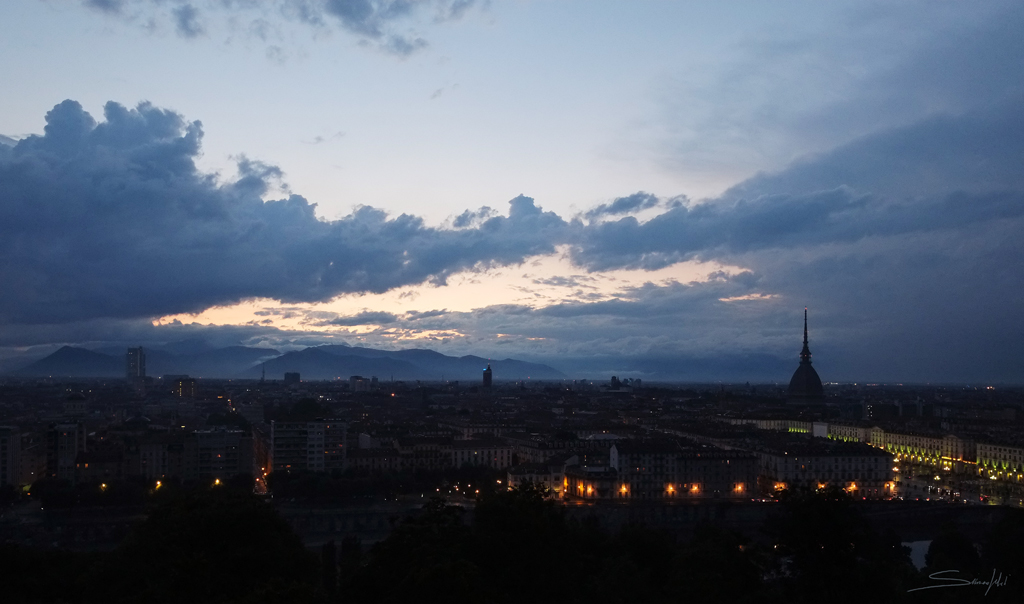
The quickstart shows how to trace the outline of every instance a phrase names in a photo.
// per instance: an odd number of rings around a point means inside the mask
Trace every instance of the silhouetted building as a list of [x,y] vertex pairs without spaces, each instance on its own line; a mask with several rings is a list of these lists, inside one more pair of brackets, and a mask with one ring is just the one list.
[[9,426],[0,426],[0,486],[12,485],[17,486],[20,482],[20,445],[21,437],[17,428]]
[[566,467],[579,465],[579,456],[564,454],[555,456],[543,463],[526,463],[508,469],[507,482],[509,488],[520,487],[529,482],[545,489],[551,497],[561,497],[565,480]]
[[108,447],[101,450],[80,451],[75,460],[74,481],[78,483],[87,482],[99,482],[104,483],[122,479],[125,464],[123,452],[115,448]]
[[895,476],[892,466],[892,454],[862,443],[784,436],[759,445],[755,454],[760,458],[762,490],[768,492],[785,489],[820,489],[830,486],[838,487],[855,496],[871,499],[889,498],[895,493]]
[[186,375],[180,376],[169,376],[165,377],[171,387],[172,394],[184,398],[194,398],[196,395],[196,380]]
[[144,351],[142,347],[132,348],[127,349],[126,358],[126,379],[131,383],[144,380],[146,373],[146,361]]
[[604,466],[566,466],[563,482],[562,497],[585,499],[613,499],[619,488],[617,470]]
[[128,447],[129,454],[126,474],[134,476],[142,476],[149,480],[160,480],[170,477],[182,478],[183,474],[184,452],[184,437],[180,434],[175,435],[161,434],[159,435],[150,435],[140,442],[134,443]]
[[75,479],[76,460],[80,452],[86,451],[86,429],[81,423],[57,424],[47,432],[47,472],[50,477],[71,481]]
[[322,419],[313,421],[271,421],[271,440],[270,463],[273,471],[303,471],[319,472],[344,469],[346,465],[346,454],[347,426],[345,422],[332,419]]
[[127,349],[126,358],[126,381],[140,393],[144,394],[146,378],[146,361],[144,351],[142,347]]
[[63,402],[63,414],[68,417],[83,416],[88,413],[88,407],[86,399],[81,393],[73,393]]
[[284,374],[284,378],[283,382],[285,386],[289,385],[296,384],[300,383],[300,372],[287,372]]
[[254,475],[254,458],[253,439],[251,433],[240,430],[225,429],[221,427],[198,430],[191,434],[185,439],[183,476],[184,480],[221,480],[242,474]]
[[396,472],[401,470],[401,458],[399,453],[396,449],[389,447],[377,447],[375,448],[355,449],[348,452],[347,462],[351,467],[361,471],[376,473]]
[[789,402],[798,403],[815,403],[824,401],[823,387],[819,377],[811,362],[811,354],[808,344],[807,311],[805,307],[803,346],[800,356],[800,364],[791,379],[788,390],[788,396]]
[[616,486],[607,496],[623,499],[730,498],[746,499],[756,486],[758,475],[758,460],[754,455],[740,451],[727,451],[715,449],[682,447],[671,441],[640,441],[629,439],[612,444],[609,457],[609,466],[617,471]]
[[353,392],[368,392],[370,389],[371,381],[364,377],[356,375],[358,376],[350,376],[349,380],[350,390]]
[[486,369],[483,372],[483,388],[490,388],[492,385],[492,379],[493,375],[491,366],[488,364]]
[[19,451],[20,465],[20,474],[19,485],[31,485],[37,480],[47,476],[48,450],[47,452],[48,433],[34,434],[30,432],[21,434]]
[[496,438],[484,438],[480,439],[460,440],[452,441],[451,452],[451,466],[457,468],[465,465],[490,467],[496,469],[506,469],[512,465],[512,447],[502,439]]

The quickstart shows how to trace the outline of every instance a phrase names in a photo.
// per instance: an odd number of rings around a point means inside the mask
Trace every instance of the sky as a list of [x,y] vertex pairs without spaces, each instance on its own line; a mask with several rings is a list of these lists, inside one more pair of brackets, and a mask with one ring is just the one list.
[[630,2],[510,0],[20,0],[0,6],[0,80],[4,87],[0,132],[0,359],[9,365],[67,344],[94,348],[200,340],[218,346],[239,344],[289,350],[328,342],[546,362],[574,377],[635,376],[650,380],[788,382],[801,348],[803,308],[808,307],[814,365],[825,382],[1023,383],[1024,374],[1024,49],[1024,6],[1015,2]]

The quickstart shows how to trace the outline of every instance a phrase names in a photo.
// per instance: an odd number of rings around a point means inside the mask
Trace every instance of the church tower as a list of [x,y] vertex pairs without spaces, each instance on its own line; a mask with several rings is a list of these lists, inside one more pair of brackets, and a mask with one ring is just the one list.
[[816,371],[812,366],[808,341],[807,310],[805,306],[804,319],[803,347],[800,356],[800,363],[793,375],[788,388],[788,399],[790,403],[817,403],[824,402],[824,395],[822,383]]

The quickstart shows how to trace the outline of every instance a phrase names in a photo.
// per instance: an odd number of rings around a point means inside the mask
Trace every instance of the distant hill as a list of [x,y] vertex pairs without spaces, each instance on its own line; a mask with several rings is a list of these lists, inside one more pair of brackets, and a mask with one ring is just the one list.
[[[176,354],[165,350],[146,348],[147,375],[158,377],[167,374],[187,374],[195,377],[259,379],[265,366],[267,378],[282,379],[285,372],[298,372],[306,380],[346,379],[352,375],[375,376],[382,380],[480,380],[485,367],[491,363],[495,381],[533,379],[555,380],[564,379],[565,375],[549,366],[510,359],[490,360],[475,356],[452,357],[431,350],[419,349],[389,351],[360,347],[327,345],[281,354],[278,350],[237,346],[207,350],[197,346],[191,349],[201,351],[188,354]],[[96,351],[67,346],[10,374],[25,377],[122,377],[125,371],[124,348],[106,348]]]
[[[237,377],[263,359],[279,357],[281,352],[272,349],[235,346],[191,354],[179,355],[157,349],[145,348],[147,375],[158,377],[169,374],[188,374],[196,377],[223,378]],[[125,375],[125,348],[106,348],[96,351],[66,346],[52,354],[11,373],[13,375],[25,377],[121,377]]]
[[81,348],[64,346],[50,355],[32,363],[25,367],[12,373],[17,376],[30,377],[58,377],[91,378],[125,376],[125,359],[111,356]]
[[196,377],[242,377],[246,371],[259,362],[280,357],[281,353],[274,349],[235,346],[224,348],[216,349],[192,355],[179,355],[181,372]]
[[[391,358],[372,358],[350,355],[333,354],[317,348],[309,348],[287,353],[265,362],[267,378],[282,379],[285,372],[298,372],[304,380],[320,380],[347,379],[355,374],[367,377],[376,376],[383,379],[394,374],[397,379],[417,379],[422,373],[414,364]],[[243,377],[258,378],[262,373],[263,365],[257,365],[244,374]]]

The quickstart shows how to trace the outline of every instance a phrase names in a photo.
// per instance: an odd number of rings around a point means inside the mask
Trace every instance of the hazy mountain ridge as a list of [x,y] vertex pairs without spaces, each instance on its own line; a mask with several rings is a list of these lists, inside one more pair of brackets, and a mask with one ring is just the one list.
[[125,360],[101,353],[85,349],[68,346],[64,346],[53,353],[18,370],[11,372],[12,375],[23,377],[70,377],[83,378],[125,376]]
[[[187,374],[195,377],[222,378],[235,377],[264,358],[281,356],[279,350],[233,346],[191,354],[177,354],[156,348],[145,348],[147,376],[159,376],[173,374]],[[123,377],[125,373],[125,348],[104,348],[96,350],[65,346],[52,354],[9,373],[21,377]]]
[[[400,373],[395,372],[395,379],[452,380],[462,380],[481,379],[483,370],[490,364],[496,380],[544,379],[566,379],[565,374],[547,365],[506,358],[502,360],[490,360],[471,355],[460,357],[452,357],[427,349],[410,349],[394,351],[387,351],[369,348],[332,345],[324,345],[316,348],[333,354],[349,356],[360,356],[372,358],[389,358],[410,363],[421,371],[414,377],[399,377]],[[378,375],[382,379],[388,377]]]
[[[304,380],[346,379],[352,375],[375,376],[382,380],[479,380],[488,363],[492,366],[495,380],[546,379],[565,379],[565,375],[550,366],[511,359],[489,360],[475,356],[452,357],[427,349],[412,349],[392,351],[334,345],[325,345],[281,354],[278,350],[237,346],[201,351],[190,354],[178,354],[157,348],[145,348],[147,375],[154,376],[173,374],[187,374],[195,377],[259,379],[265,370],[268,379],[282,379],[285,372],[299,372]],[[51,354],[8,374],[20,377],[71,377],[84,378],[121,377],[125,371],[124,348],[106,348],[95,350],[66,346]]]

